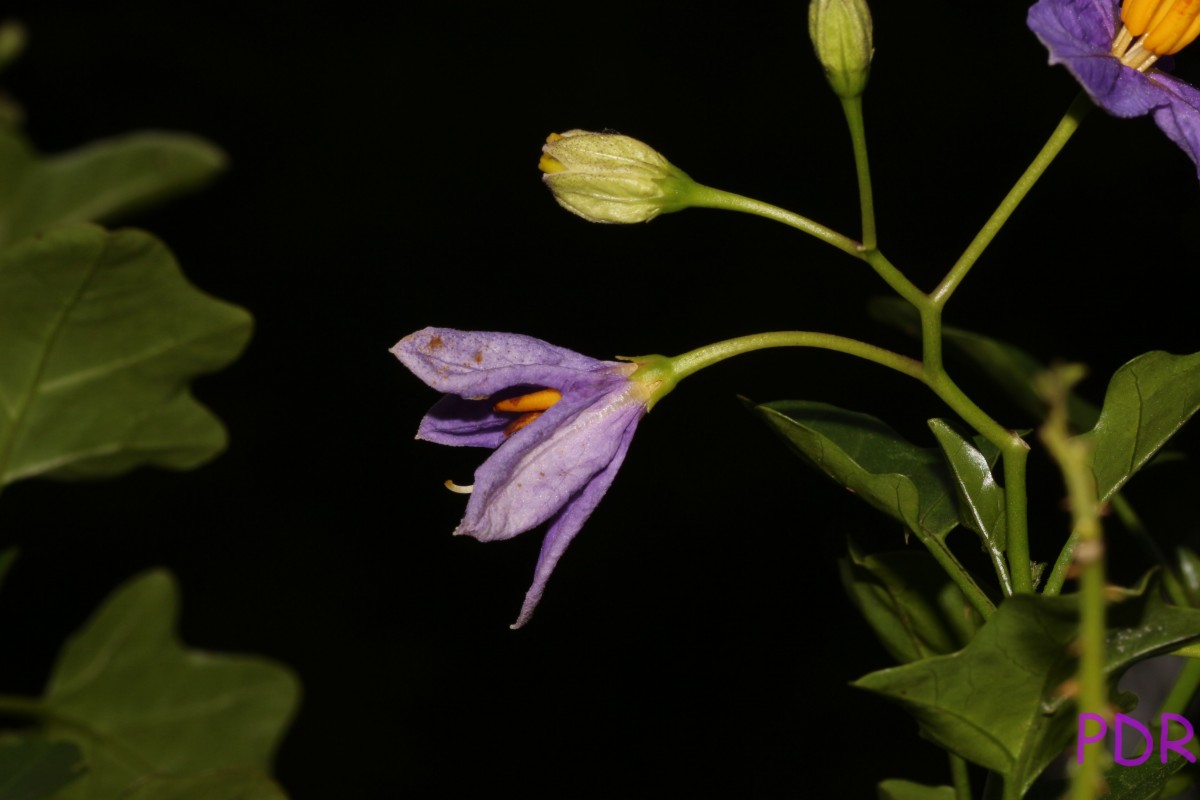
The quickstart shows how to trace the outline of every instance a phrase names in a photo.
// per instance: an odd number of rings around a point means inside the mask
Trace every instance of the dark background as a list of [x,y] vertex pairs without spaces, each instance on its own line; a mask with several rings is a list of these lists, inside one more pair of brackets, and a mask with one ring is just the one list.
[[[878,549],[903,547],[901,528],[798,464],[735,399],[811,398],[868,411],[928,443],[924,420],[948,412],[911,381],[841,356],[810,351],[755,354],[693,377],[644,421],[616,484],[558,568],[533,623],[509,632],[535,564],[539,533],[492,546],[450,536],[464,505],[441,482],[467,483],[484,454],[412,441],[419,417],[437,397],[386,352],[401,336],[427,325],[525,332],[594,356],[684,351],[721,337],[799,327],[855,336],[912,352],[911,342],[866,318],[865,302],[887,289],[866,267],[808,237],[761,219],[697,210],[630,227],[590,225],[557,208],[534,167],[545,135],[570,128],[614,129],[647,141],[699,181],[780,204],[854,235],[858,224],[852,160],[839,109],[810,51],[804,3],[223,3],[193,16],[172,3],[7,4],[30,29],[30,48],[3,83],[25,107],[30,138],[47,153],[139,128],[179,129],[204,135],[228,150],[232,167],[210,188],[132,220],[165,239],[197,285],[254,313],[257,333],[243,359],[195,387],[231,430],[229,452],[192,474],[139,471],[113,482],[75,486],[31,481],[8,488],[0,505],[0,545],[23,548],[0,598],[0,687],[38,693],[61,641],[117,583],[151,565],[167,565],[183,583],[183,638],[204,649],[264,653],[298,669],[306,702],[278,757],[278,776],[295,798],[438,796],[513,789],[531,797],[688,795],[781,796],[820,791],[867,798],[883,777],[947,782],[944,758],[900,712],[848,687],[849,680],[890,663],[842,593],[835,568],[849,534]],[[1198,350],[1191,279],[1200,258],[1200,210],[1194,166],[1146,120],[1118,121],[1096,112],[1014,217],[949,306],[946,320],[1010,340],[1042,356],[1087,361],[1094,373],[1082,389],[1098,401],[1113,369],[1146,349]],[[1044,141],[1077,90],[1024,27],[1025,3],[876,3],[876,60],[866,104],[882,248],[921,286],[933,287]],[[1035,557],[1052,558],[1067,529],[1051,468],[1035,457]],[[1195,538],[1159,508],[1195,487],[1195,469],[1180,466],[1153,493],[1133,494],[1153,528]],[[1008,425],[1035,425],[999,400],[983,401]],[[1199,64],[1185,53],[1179,71],[1196,79]]]

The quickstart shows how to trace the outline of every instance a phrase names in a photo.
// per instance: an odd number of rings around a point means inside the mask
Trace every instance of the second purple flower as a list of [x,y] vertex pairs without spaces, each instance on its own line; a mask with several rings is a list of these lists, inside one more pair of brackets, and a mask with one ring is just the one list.
[[428,385],[446,394],[422,419],[416,438],[447,445],[488,447],[496,451],[477,469],[466,512],[455,533],[486,541],[507,539],[549,522],[532,583],[513,628],[521,627],[531,618],[554,567],[614,480],[637,426],[651,401],[653,385],[630,379],[638,364],[598,360],[519,334],[427,328],[404,338],[391,349],[404,365]]

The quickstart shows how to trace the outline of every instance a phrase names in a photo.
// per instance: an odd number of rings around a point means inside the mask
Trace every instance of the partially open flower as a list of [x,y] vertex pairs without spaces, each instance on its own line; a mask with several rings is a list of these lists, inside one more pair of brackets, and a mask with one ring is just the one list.
[[681,210],[689,205],[689,195],[696,185],[686,174],[671,164],[659,153],[639,140],[613,133],[596,133],[572,129],[562,134],[553,133],[547,138],[539,164],[544,181],[562,207],[590,221],[612,223],[645,222],[663,213]]
[[1200,91],[1160,69],[1163,58],[1177,52],[1200,35],[1200,0],[1091,0],[1039,0],[1028,12],[1028,25],[1049,50],[1051,64],[1063,64],[1078,80],[1096,104],[1118,117],[1152,116],[1159,128],[1200,167]]
[[470,494],[465,515],[455,532],[486,541],[507,539],[549,522],[533,580],[514,628],[524,625],[532,616],[554,567],[612,483],[638,424],[659,387],[654,381],[631,380],[638,364],[596,360],[525,335],[426,328],[404,338],[391,349],[404,365],[430,386],[447,394],[423,418],[416,437],[442,444],[486,447],[496,449],[475,472],[474,487],[450,487]]

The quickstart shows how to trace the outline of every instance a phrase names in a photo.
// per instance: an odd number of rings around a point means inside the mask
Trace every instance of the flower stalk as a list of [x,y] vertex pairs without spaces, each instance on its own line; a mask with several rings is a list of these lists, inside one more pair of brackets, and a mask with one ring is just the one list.
[[841,98],[841,104],[850,132],[857,171],[862,231],[862,249],[869,252],[877,249],[877,238],[872,187],[866,141],[861,94],[850,98]]
[[995,210],[939,285],[929,294],[930,298],[938,307],[943,307],[1014,211],[1064,147],[1093,106],[1085,94],[1081,93],[1075,99],[1037,155]]

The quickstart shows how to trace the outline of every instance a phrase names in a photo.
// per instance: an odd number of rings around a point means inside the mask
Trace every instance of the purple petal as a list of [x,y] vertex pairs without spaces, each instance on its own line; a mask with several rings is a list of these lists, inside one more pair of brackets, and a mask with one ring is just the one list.
[[512,386],[527,385],[560,389],[586,374],[616,368],[626,373],[626,365],[593,359],[528,336],[506,333],[464,331],[442,328],[427,328],[403,338],[390,351],[420,379],[439,391],[480,400]]
[[1118,0],[1039,0],[1030,9],[1027,15],[1027,24],[1051,53],[1051,64],[1058,63],[1062,57],[1094,55],[1100,52],[1109,54],[1116,30]]
[[444,445],[485,447],[494,449],[505,441],[504,429],[513,419],[513,414],[500,414],[493,410],[494,401],[490,399],[485,401],[467,400],[454,395],[444,395],[430,410],[421,421],[416,438]]
[[1200,175],[1200,90],[1168,74],[1159,72],[1152,75],[1152,80],[1162,87],[1163,95],[1168,102],[1154,111],[1153,117],[1157,125],[1167,136],[1184,150],[1198,167],[1198,175]]
[[581,529],[611,485],[623,461],[636,428],[636,417],[624,430],[617,448],[606,467],[598,473],[566,504],[550,526],[544,538],[532,585],[527,592],[518,618],[510,627],[514,629],[520,628],[529,621],[542,597],[547,583],[558,562],[575,536]]
[[1111,54],[1111,44],[1115,34],[1118,4],[1117,0],[1040,0],[1029,11],[1026,22],[1050,52],[1050,64],[1062,64],[1074,75],[1096,104],[1115,116],[1130,117],[1145,115],[1166,103],[1161,87],[1145,75],[1123,64]]
[[557,513],[599,473],[609,466],[645,410],[644,387],[622,378],[609,378],[604,384],[568,388],[563,399],[497,449],[476,471],[474,488],[463,519],[454,533],[469,535],[484,542],[509,538],[539,525]]

